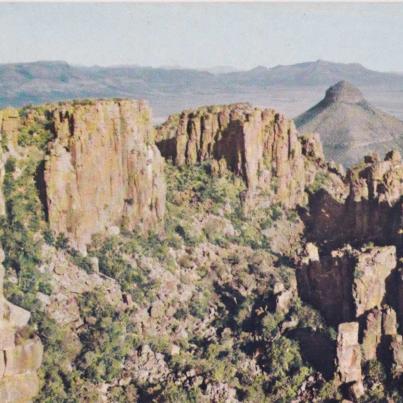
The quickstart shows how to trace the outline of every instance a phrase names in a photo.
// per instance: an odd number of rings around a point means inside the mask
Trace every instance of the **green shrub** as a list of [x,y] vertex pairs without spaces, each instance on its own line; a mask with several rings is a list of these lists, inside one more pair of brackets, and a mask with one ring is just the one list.
[[164,388],[162,395],[163,401],[171,403],[179,403],[177,402],[186,403],[197,403],[201,401],[201,394],[200,390],[196,387],[185,388],[184,386],[175,384],[174,382],[169,382]]
[[325,187],[329,180],[327,173],[323,172],[324,171],[320,171],[316,173],[315,177],[314,182],[310,185],[308,190],[312,193],[315,193],[320,189]]
[[310,368],[304,366],[299,347],[297,342],[281,336],[275,339],[270,346],[267,357],[268,361],[268,371],[270,378],[268,386],[273,401],[287,402],[296,397],[299,387],[312,371]]
[[103,382],[109,382],[116,378],[121,371],[125,358],[132,349],[136,343],[136,336],[129,323],[129,319],[127,314],[119,312],[105,300],[103,292],[99,291],[83,294],[80,298],[80,315],[84,318],[94,318],[94,320],[86,324],[84,329],[80,334],[80,339],[82,346],[80,353],[75,362],[79,370],[84,378],[96,383]]
[[[124,256],[124,251],[128,251],[128,247],[124,242],[115,237],[105,239],[96,241],[90,246],[89,250],[90,254],[97,257],[99,261],[99,268],[100,272],[117,280],[124,291],[130,294],[137,303],[141,303],[145,300],[150,302],[153,298],[153,289],[155,285],[147,276],[147,273],[127,260]],[[133,253],[133,243],[129,248]]]
[[15,269],[19,280],[18,289],[14,287],[5,290],[11,300],[17,301],[24,307],[28,308],[37,291],[50,293],[50,286],[47,279],[38,269],[41,263],[41,239],[36,235],[44,225],[44,213],[35,182],[34,177],[39,161],[31,158],[21,163],[19,177],[14,177],[17,165],[13,158],[8,158],[6,165],[6,171],[4,181],[4,192],[7,214],[7,218],[1,218],[0,239],[5,252],[5,267]]

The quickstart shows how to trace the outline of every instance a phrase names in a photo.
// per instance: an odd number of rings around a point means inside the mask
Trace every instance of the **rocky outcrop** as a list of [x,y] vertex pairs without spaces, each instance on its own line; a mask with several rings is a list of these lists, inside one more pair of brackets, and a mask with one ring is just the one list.
[[[304,201],[306,183],[304,152],[292,122],[273,110],[253,108],[248,104],[233,104],[235,105],[205,107],[192,111],[185,111],[179,115],[172,115],[157,131],[157,143],[162,155],[178,166],[195,164],[208,160],[212,161],[213,172],[221,172],[227,169],[243,178],[248,188],[248,196],[252,197],[260,190],[272,195],[273,202],[278,202],[287,207],[292,207]],[[310,155],[318,151],[318,146],[313,144],[315,138],[307,143]],[[323,154],[310,156],[314,158],[322,158]]]
[[356,398],[361,396],[364,392],[364,389],[362,383],[361,358],[361,351],[358,339],[359,326],[357,322],[346,322],[339,325],[338,329],[337,344],[337,371],[340,381],[344,384],[348,385],[349,389],[349,394]]
[[149,345],[143,345],[139,350],[134,352],[132,357],[130,357],[130,369],[137,382],[140,384],[147,384],[145,383],[157,384],[165,381],[169,373],[169,369],[166,364],[163,354],[153,352]]
[[[4,268],[0,261],[0,401],[5,403],[26,402],[30,401],[39,391],[39,379],[37,373],[42,361],[43,351],[43,347],[41,342],[38,337],[28,338],[24,337],[22,331],[27,324],[30,317],[30,313],[6,301],[3,295],[3,286]],[[5,258],[1,249],[1,261]]]
[[346,382],[347,383],[359,381],[361,380],[361,355],[358,340],[358,332],[359,328],[357,322],[346,322],[341,324],[338,326],[337,349],[337,354],[338,368],[342,382]]
[[300,257],[297,270],[298,290],[301,297],[321,311],[329,323],[339,326],[337,354],[337,366],[344,396],[355,400],[363,394],[361,363],[372,360],[381,360],[393,378],[400,378],[401,337],[398,333],[402,325],[402,278],[401,274],[402,240],[402,217],[403,167],[399,152],[391,151],[382,161],[375,155],[365,157],[363,162],[350,169],[343,178],[347,193],[336,191],[330,186],[311,194],[309,206],[301,215],[305,223],[306,238],[311,241],[306,244],[304,253]]
[[123,226],[130,230],[136,228],[146,230],[158,228],[164,216],[165,186],[163,171],[163,161],[158,150],[154,144],[149,108],[141,101],[116,100],[61,104],[53,110],[52,117],[55,139],[50,145],[50,152],[46,162],[45,178],[48,215],[51,229],[59,234],[64,233],[75,247],[82,249],[91,241],[91,236],[114,226],[118,227]]
[[359,317],[368,311],[376,307],[380,307],[386,296],[386,286],[387,280],[396,265],[396,251],[394,246],[376,247],[359,250],[355,250],[350,247],[332,251],[330,255],[319,256],[319,250],[310,242],[302,262],[297,271],[298,284],[301,297],[310,302],[321,310],[328,321],[335,324],[352,320]]
[[381,341],[382,331],[382,313],[380,309],[375,309],[368,313],[365,319],[362,344],[363,360],[371,360],[376,359],[377,353],[377,348]]
[[341,200],[328,190],[322,189],[311,196],[309,213],[303,217],[307,227],[307,235],[310,240],[317,242],[329,249],[348,243],[355,245],[360,245],[367,242],[402,245],[403,235],[400,230],[402,223],[403,166],[399,152],[389,152],[383,161],[369,156],[360,164],[348,171],[345,181],[349,189],[345,199]]

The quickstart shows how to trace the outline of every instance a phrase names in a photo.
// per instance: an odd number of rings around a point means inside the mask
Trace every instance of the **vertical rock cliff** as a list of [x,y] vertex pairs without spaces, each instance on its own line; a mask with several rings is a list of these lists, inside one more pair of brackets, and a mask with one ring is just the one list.
[[361,360],[361,350],[358,341],[359,326],[357,322],[347,322],[339,325],[338,329],[337,346],[337,359],[339,380],[343,383],[349,385],[349,394],[353,397],[359,397],[365,392],[362,383]]
[[126,101],[103,101],[62,104],[52,111],[52,117],[55,139],[50,145],[50,153],[46,162],[45,175],[48,215],[51,228],[57,233],[64,233],[77,248],[81,249],[90,242],[92,235],[114,226],[145,230],[158,228],[164,216],[165,188],[163,169],[163,161],[157,148],[153,143],[153,131],[150,119],[150,111],[147,105],[140,101]]
[[349,246],[332,251],[330,255],[319,256],[318,251],[312,252],[316,247],[310,244],[310,255],[302,266],[297,270],[301,297],[309,301],[319,308],[330,323],[336,324],[349,321],[359,317],[374,308],[380,307],[385,300],[387,285],[387,280],[396,266],[396,250],[395,246],[376,247],[358,250],[353,249]]
[[213,160],[213,169],[219,171],[227,169],[243,178],[248,188],[248,195],[252,198],[258,190],[273,194],[272,201],[278,202],[287,207],[292,207],[304,200],[306,180],[304,162],[301,143],[298,139],[293,122],[273,110],[254,108],[247,104],[233,104],[235,105],[205,107],[171,116],[157,131],[157,144],[163,156],[172,160],[174,164],[178,166],[195,164],[207,160]]
[[308,238],[328,248],[340,246],[344,243],[361,244],[366,242],[391,243],[402,245],[403,236],[400,230],[402,223],[403,166],[400,154],[395,151],[387,154],[383,161],[376,157],[368,156],[359,164],[348,171],[345,180],[348,192],[344,200],[337,199],[333,193],[322,189],[311,196],[309,214],[303,218],[306,224]]
[[[403,375],[402,362],[403,346],[401,334],[403,323],[403,281],[401,264],[403,255],[402,228],[403,167],[399,152],[391,151],[381,161],[376,155],[365,157],[363,162],[350,169],[344,179],[348,191],[345,197],[338,198],[329,190],[320,190],[311,197],[309,208],[302,215],[306,225],[306,237],[317,244],[307,243],[297,270],[298,287],[301,298],[311,303],[321,311],[329,323],[339,326],[337,361],[340,380],[348,390],[348,395],[355,399],[359,398],[363,393],[360,371],[362,362],[379,359],[388,367],[392,378],[397,380]],[[348,338],[353,340],[347,349],[345,342]],[[349,375],[354,370],[354,376]]]

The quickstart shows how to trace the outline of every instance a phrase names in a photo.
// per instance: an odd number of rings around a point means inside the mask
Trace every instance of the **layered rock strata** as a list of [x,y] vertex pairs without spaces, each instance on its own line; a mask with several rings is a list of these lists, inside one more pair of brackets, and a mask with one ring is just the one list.
[[73,245],[80,249],[90,242],[93,234],[104,231],[109,228],[123,226],[130,230],[136,228],[146,230],[158,228],[163,219],[165,206],[165,184],[163,170],[163,161],[157,148],[153,143],[153,133],[148,106],[140,101],[101,101],[61,104],[52,111],[52,117],[55,139],[50,145],[50,152],[46,162],[45,178],[48,215],[51,229],[58,233],[65,233]]
[[39,379],[37,373],[42,361],[43,351],[43,347],[41,342],[38,337],[30,338],[23,337],[22,333],[24,326],[26,326],[30,318],[29,312],[8,302],[3,295],[3,286],[4,268],[1,263],[4,258],[3,250],[0,250],[1,259],[0,266],[0,401],[5,403],[28,402],[39,392]]
[[[233,104],[235,105],[205,107],[192,111],[185,111],[179,115],[172,115],[157,131],[157,143],[162,155],[178,166],[195,164],[211,159],[213,171],[221,172],[227,169],[243,178],[248,188],[248,194],[252,199],[258,190],[273,194],[272,202],[278,202],[287,207],[292,207],[304,201],[306,184],[305,161],[301,143],[298,138],[293,122],[273,110],[253,108],[248,104]],[[319,150],[310,143],[310,153]],[[324,154],[314,157],[321,158]]]

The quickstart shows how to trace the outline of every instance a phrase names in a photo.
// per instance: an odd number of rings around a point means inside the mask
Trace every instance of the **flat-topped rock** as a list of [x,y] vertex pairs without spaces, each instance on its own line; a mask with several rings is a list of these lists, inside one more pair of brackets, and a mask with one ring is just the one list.
[[[170,116],[168,120],[157,129],[157,143],[162,155],[178,166],[196,164],[210,159],[215,172],[229,171],[243,178],[248,189],[248,196],[253,199],[260,190],[272,194],[271,201],[280,203],[286,207],[293,207],[305,199],[306,171],[305,167],[308,156],[314,160],[323,157],[320,147],[316,145],[317,137],[303,140],[307,148],[306,156],[292,121],[271,109],[255,108],[248,104],[231,104],[233,105],[208,106]],[[320,155],[313,155],[317,150]]]
[[364,97],[360,90],[356,87],[347,81],[342,80],[338,82],[327,90],[325,96],[325,101],[330,102],[358,103],[364,101]]

